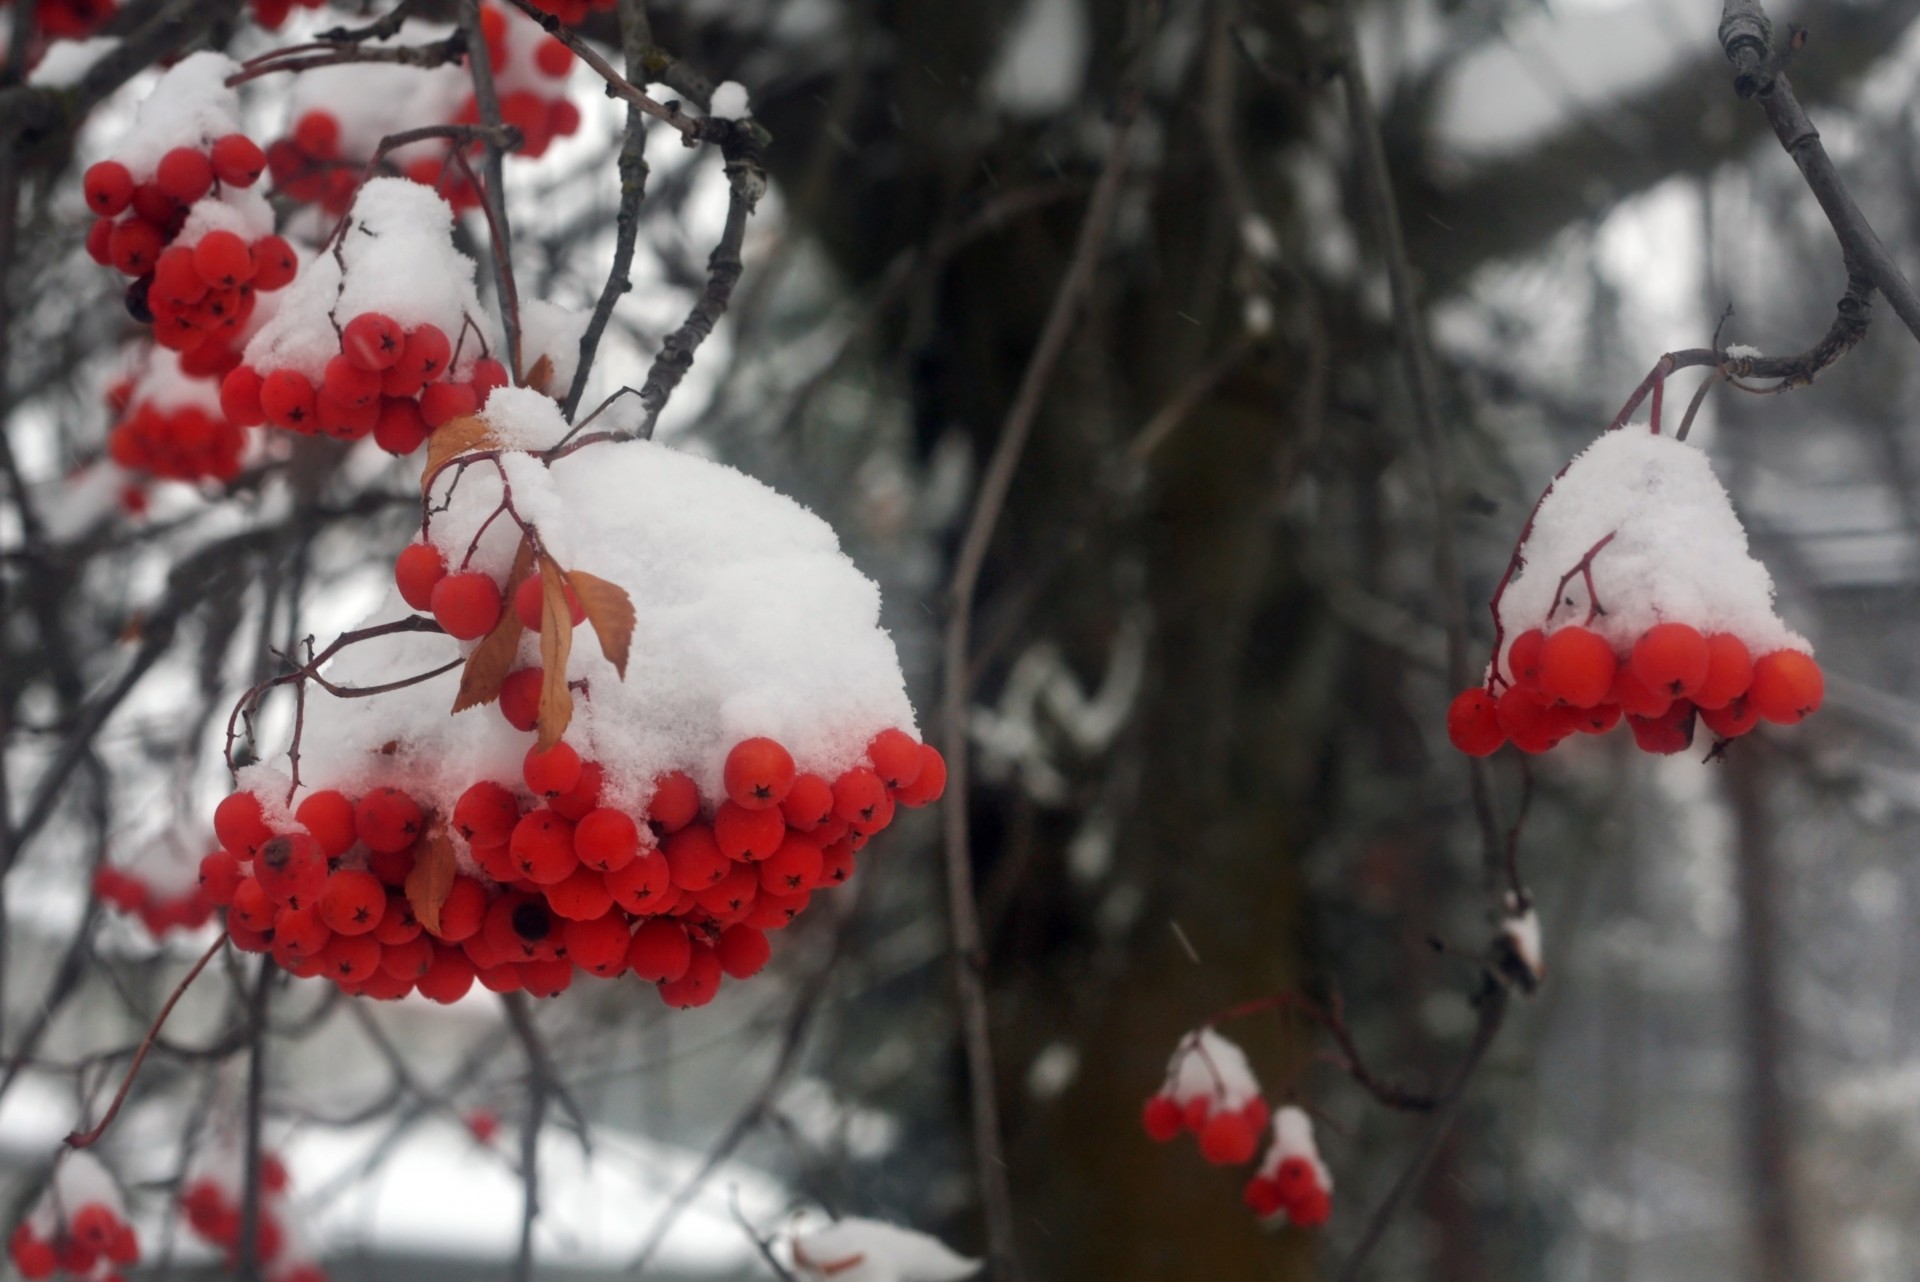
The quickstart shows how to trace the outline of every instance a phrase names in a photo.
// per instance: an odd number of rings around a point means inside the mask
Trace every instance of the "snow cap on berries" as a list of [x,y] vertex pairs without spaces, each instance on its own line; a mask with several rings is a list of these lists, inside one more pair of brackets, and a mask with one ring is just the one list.
[[1303,1158],[1311,1165],[1320,1188],[1330,1194],[1333,1190],[1333,1180],[1329,1169],[1320,1156],[1314,1136],[1311,1118],[1304,1110],[1294,1105],[1286,1105],[1276,1111],[1271,1124],[1273,1139],[1267,1154],[1259,1169],[1260,1174],[1272,1177],[1283,1161],[1291,1157]]
[[1540,923],[1534,906],[1509,893],[1500,936],[1503,952],[1503,968],[1527,992],[1535,991],[1544,977]]
[[[1542,500],[1521,553],[1525,564],[1508,585],[1499,607],[1507,644],[1530,628],[1584,624],[1600,634],[1619,655],[1629,652],[1637,639],[1660,622],[1683,622],[1704,633],[1728,633],[1740,639],[1754,656],[1783,649],[1811,652],[1807,640],[1788,629],[1774,613],[1772,581],[1765,567],[1749,553],[1746,533],[1704,454],[1693,445],[1632,426],[1603,434],[1571,463]],[[1557,608],[1555,597],[1562,577],[1608,536],[1612,537],[1591,560],[1594,591],[1602,611],[1589,616],[1589,595],[1581,576],[1569,580]],[[1504,652],[1499,671],[1509,674]]]
[[816,1229],[798,1231],[792,1237],[790,1249],[797,1275],[809,1282],[957,1282],[979,1273],[981,1261],[960,1256],[930,1235],[877,1220],[849,1216]]
[[[338,125],[338,153],[356,164],[370,159],[382,139],[396,131],[396,121],[411,127],[451,122],[472,86],[466,67],[457,64],[428,68],[386,63],[352,63],[311,69],[293,77],[288,96],[290,122],[297,122],[312,112],[324,112]],[[388,156],[403,167],[406,159],[425,154],[444,156],[449,144],[443,139],[395,149]],[[406,35],[423,43],[446,38],[453,28],[414,20],[407,22]]]
[[1237,1110],[1261,1096],[1261,1089],[1243,1049],[1210,1027],[1202,1027],[1182,1040],[1169,1062],[1166,1094],[1183,1105],[1194,1099],[1206,1099],[1216,1112]]
[[203,51],[187,56],[164,73],[138,111],[133,126],[120,136],[109,158],[124,164],[136,182],[151,180],[162,157],[172,149],[183,147],[205,152],[216,139],[242,131],[237,94],[224,82],[239,70],[238,64],[223,54]]

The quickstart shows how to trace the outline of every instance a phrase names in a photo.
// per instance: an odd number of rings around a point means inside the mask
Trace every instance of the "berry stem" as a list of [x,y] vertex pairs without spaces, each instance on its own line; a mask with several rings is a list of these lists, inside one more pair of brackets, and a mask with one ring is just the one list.
[[1569,582],[1577,575],[1583,578],[1589,594],[1589,607],[1584,623],[1591,624],[1596,617],[1607,613],[1598,601],[1596,589],[1592,573],[1592,565],[1597,554],[1613,541],[1618,530],[1610,532],[1590,547],[1577,563],[1562,576],[1556,588],[1554,602],[1542,624],[1550,623],[1563,603],[1563,594]]

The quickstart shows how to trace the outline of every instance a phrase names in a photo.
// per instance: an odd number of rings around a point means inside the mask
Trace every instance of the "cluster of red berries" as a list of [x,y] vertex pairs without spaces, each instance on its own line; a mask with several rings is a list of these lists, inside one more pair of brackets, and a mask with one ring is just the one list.
[[[480,20],[500,94],[500,107],[503,121],[518,128],[524,140],[516,153],[533,159],[542,156],[555,138],[570,136],[578,130],[582,118],[579,109],[565,94],[565,83],[575,64],[575,53],[557,38],[535,33],[531,22],[516,31],[519,21],[497,7],[483,7]],[[454,123],[478,123],[477,103],[469,96]],[[513,47],[515,34],[526,36],[518,58]]]
[[276,291],[292,282],[298,270],[298,259],[290,243],[273,233],[248,241],[230,230],[211,230],[190,247],[176,243],[162,250],[146,283],[145,306],[153,322],[155,341],[165,348],[200,358],[192,371],[218,377],[238,362],[237,350],[260,293]]
[[98,30],[117,12],[117,0],[41,0],[34,6],[33,19],[37,36],[44,40],[85,38]]
[[1194,1095],[1183,1100],[1165,1091],[1149,1098],[1143,1110],[1143,1126],[1150,1138],[1162,1143],[1170,1142],[1183,1133],[1195,1133],[1201,1156],[1212,1165],[1242,1166],[1256,1156],[1259,1139],[1271,1120],[1269,1105],[1258,1095],[1235,1108],[1219,1107],[1219,1101],[1204,1094]]
[[533,0],[535,7],[556,18],[565,25],[576,26],[584,22],[591,13],[611,11],[618,0]]
[[120,467],[167,479],[189,481],[209,478],[225,482],[239,474],[246,443],[244,432],[228,420],[197,405],[187,404],[164,407],[143,401],[117,421],[108,438],[109,455]]
[[[327,1274],[316,1263],[292,1258],[284,1218],[290,1176],[279,1155],[264,1151],[260,1158],[261,1195],[254,1248],[270,1282],[327,1282]],[[239,1192],[209,1175],[189,1180],[181,1190],[180,1205],[189,1226],[198,1237],[224,1250],[227,1270],[237,1269],[244,1210]]]
[[452,875],[432,930],[424,928],[405,890],[431,823],[420,803],[395,787],[382,787],[355,800],[335,790],[311,793],[296,810],[294,828],[276,833],[252,793],[233,793],[216,811],[214,826],[224,848],[202,862],[202,882],[215,902],[228,908],[228,931],[240,948],[266,953],[295,975],[326,977],[351,993],[392,1000],[415,990],[433,1000],[452,1003],[478,982],[494,991],[551,996],[570,986],[576,970],[611,979],[630,969],[676,1007],[703,1006],[717,994],[723,977],[748,978],[769,960],[766,932],[784,927],[807,907],[813,892],[841,884],[852,875],[855,852],[892,820],[896,807],[934,801],[945,786],[945,765],[935,750],[894,729],[874,737],[867,766],[850,769],[833,782],[797,771],[790,755],[771,739],[749,739],[734,747],[725,764],[726,796],[708,813],[694,781],[678,772],[660,779],[641,819],[599,804],[605,773],[564,743],[526,754],[523,792],[491,780],[463,792],[449,818],[485,876]]
[[342,155],[340,122],[334,114],[323,110],[311,110],[300,114],[288,136],[270,143],[265,152],[265,161],[278,193],[302,203],[317,204],[331,214],[343,214],[351,205],[363,174],[364,162],[347,158]]
[[116,1209],[102,1202],[89,1202],[74,1208],[70,1215],[54,1218],[51,1231],[35,1222],[41,1217],[33,1215],[19,1225],[10,1236],[8,1254],[20,1277],[31,1280],[46,1279],[62,1274],[92,1282],[124,1282],[120,1268],[137,1263],[141,1253],[134,1230]]
[[1624,718],[1643,752],[1668,754],[1684,751],[1692,742],[1696,717],[1723,741],[1748,733],[1760,720],[1793,725],[1820,707],[1825,684],[1818,663],[1804,651],[1781,649],[1753,657],[1741,639],[1726,633],[1706,634],[1684,623],[1670,622],[1650,627],[1625,654],[1618,654],[1598,632],[1575,624],[1546,633],[1535,628],[1516,636],[1506,656],[1511,679],[1494,672],[1487,687],[1464,691],[1454,699],[1447,714],[1449,738],[1462,753],[1487,756],[1509,741],[1526,753],[1544,753],[1575,732],[1603,734]]
[[283,25],[295,6],[307,9],[317,9],[325,6],[326,0],[251,0],[250,7],[255,22],[265,29],[276,30]]
[[[402,550],[395,563],[395,581],[403,600],[414,609],[431,613],[442,629],[457,640],[470,641],[486,636],[498,623],[507,605],[501,586],[491,575],[466,569],[450,573],[442,550],[430,543],[412,543]],[[510,674],[502,688],[499,704],[510,722],[523,731],[534,729],[543,669],[533,668]],[[535,574],[523,579],[515,591],[511,605],[525,629],[537,633],[542,629],[544,593],[542,576]],[[587,618],[584,606],[570,584],[564,589],[573,627],[578,627]]]
[[457,355],[445,332],[431,323],[406,330],[386,314],[366,312],[352,318],[340,328],[340,352],[328,361],[317,386],[305,371],[288,367],[262,372],[242,363],[222,381],[220,399],[227,418],[241,426],[271,425],[304,434],[322,433],[349,441],[371,435],[380,446],[396,456],[413,452],[433,430],[451,419],[476,412],[491,391],[508,383],[506,371],[498,361],[484,357],[472,363],[467,381],[452,381]]
[[[84,200],[97,217],[87,236],[87,250],[96,261],[140,282],[155,272],[164,251],[181,231],[191,206],[221,186],[251,188],[267,165],[264,152],[244,133],[222,136],[205,151],[182,145],[163,154],[148,182],[136,182],[128,166],[117,160],[103,160],[89,167],[83,178]],[[236,287],[256,274],[250,269],[241,280],[229,280],[237,261],[223,241],[209,254],[202,293],[210,289]],[[193,295],[188,278],[202,276],[190,260],[173,268],[169,283]],[[239,242],[239,263],[251,257],[248,244]],[[275,258],[270,246],[263,259]]]
[[1264,1163],[1242,1192],[1245,1206],[1264,1220],[1284,1218],[1285,1222],[1308,1228],[1324,1224],[1330,1216],[1332,1191],[1328,1174],[1319,1158],[1312,1137],[1310,1121],[1302,1109],[1291,1106],[1281,1109],[1274,1119],[1274,1140]]
[[108,865],[101,867],[94,876],[94,890],[99,899],[123,914],[138,917],[153,936],[158,937],[172,930],[196,930],[211,919],[215,906],[202,887],[196,885],[183,893],[169,894],[156,889],[130,871]]

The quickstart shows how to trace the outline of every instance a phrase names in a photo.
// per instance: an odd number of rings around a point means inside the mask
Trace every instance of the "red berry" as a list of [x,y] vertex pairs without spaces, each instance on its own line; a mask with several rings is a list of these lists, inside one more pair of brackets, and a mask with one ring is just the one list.
[[239,862],[232,852],[222,849],[211,852],[202,858],[199,871],[199,884],[208,901],[219,908],[231,905],[233,895],[243,875]]
[[822,848],[822,865],[818,880],[819,888],[843,884],[850,880],[855,870],[855,854],[851,841],[842,839]]
[[261,406],[267,422],[279,427],[310,433],[315,430],[315,392],[312,384],[302,373],[289,369],[279,369],[266,375],[260,389]]
[[947,768],[944,759],[932,745],[922,743],[919,748],[922,768],[913,783],[896,791],[893,798],[900,806],[917,807],[939,800],[944,791],[947,779]]
[[540,42],[535,51],[535,63],[547,77],[558,78],[568,75],[572,67],[575,56],[570,48],[559,40],[549,38]]
[[1751,731],[1758,722],[1759,716],[1748,697],[1743,695],[1736,698],[1721,708],[1699,708],[1700,720],[1720,739],[1734,739]]
[[832,813],[833,797],[830,785],[820,776],[812,773],[797,774],[779,809],[788,825],[802,831],[810,831],[818,827]]
[[380,925],[386,913],[388,897],[386,887],[373,874],[355,870],[342,870],[330,876],[319,899],[319,913],[328,928],[339,934],[354,936],[371,933]]
[[454,806],[452,820],[454,828],[474,847],[489,847],[507,845],[521,816],[518,802],[510,790],[496,782],[482,781],[465,790]]
[[580,865],[573,849],[574,825],[550,810],[543,807],[529,812],[516,825],[510,841],[510,849],[514,864],[525,879],[541,886],[554,885],[566,879]]
[[385,975],[410,985],[416,982],[431,969],[436,953],[434,942],[423,935],[417,935],[405,941],[383,945],[380,968]]
[[504,678],[498,698],[500,709],[506,720],[519,731],[532,731],[537,724],[539,707],[544,681],[544,669],[536,667],[516,670]]
[[1179,1103],[1169,1095],[1157,1094],[1147,1100],[1143,1109],[1142,1122],[1147,1135],[1157,1142],[1165,1143],[1175,1139],[1183,1130],[1183,1111]]
[[604,874],[577,864],[561,882],[545,886],[544,891],[549,906],[558,918],[573,921],[592,920],[605,914],[612,908],[612,898],[606,887]]
[[539,797],[552,798],[567,792],[578,783],[582,772],[581,760],[573,748],[561,740],[543,752],[537,745],[529,750],[523,760],[523,777],[530,791]]
[[268,894],[255,877],[245,877],[235,887],[229,915],[230,925],[235,922],[249,930],[261,932],[271,931],[279,907]]
[[734,803],[747,809],[765,809],[778,806],[791,787],[795,774],[794,762],[787,750],[771,738],[757,737],[739,742],[729,753],[724,766],[724,785],[728,795]]
[[698,891],[718,882],[729,872],[731,862],[718,846],[711,828],[705,825],[692,825],[668,836],[662,847],[668,864],[673,885],[683,890]]
[[868,744],[867,756],[875,772],[889,789],[896,790],[910,786],[917,778],[921,769],[920,743],[909,734],[896,728],[881,730]]
[[600,794],[604,781],[604,771],[598,762],[583,761],[578,779],[568,790],[549,799],[549,806],[564,817],[576,822],[600,805]]
[[602,978],[611,978],[626,970],[631,943],[627,918],[616,912],[608,912],[594,919],[567,921],[562,928],[562,936],[568,956],[574,964]]
[[438,937],[450,943],[459,943],[474,936],[481,928],[488,906],[488,897],[485,887],[478,881],[468,876],[456,876],[440,909]]
[[256,272],[247,242],[231,231],[215,230],[205,234],[191,251],[194,270],[209,286],[231,288],[251,279]]
[[738,923],[750,912],[758,896],[760,887],[757,867],[744,864],[737,864],[719,881],[695,893],[695,899],[701,909],[712,916],[718,924],[724,926]]
[[388,946],[406,943],[421,935],[423,928],[413,914],[411,905],[404,894],[404,879],[400,887],[388,887],[382,882],[386,895],[385,905],[378,924],[372,933],[379,942]]
[[724,930],[714,944],[714,950],[724,972],[733,979],[746,979],[758,973],[770,960],[771,950],[763,932],[744,925],[735,925]]
[[380,402],[373,430],[374,441],[383,450],[396,456],[404,456],[416,451],[432,432],[422,416],[417,402],[409,398],[387,397]]
[[736,860],[765,860],[778,849],[787,831],[784,815],[778,806],[762,809],[747,809],[729,800],[719,807],[713,823],[714,836],[720,849],[728,858]]
[[645,981],[660,983],[679,979],[687,972],[692,953],[691,942],[684,927],[669,919],[653,918],[642,923],[633,935],[628,952],[628,964],[636,976]]
[[110,1207],[96,1202],[82,1205],[73,1212],[68,1226],[70,1234],[103,1252],[117,1235],[122,1223],[118,1216]]
[[367,935],[354,936],[335,934],[320,955],[322,973],[337,983],[346,984],[362,982],[374,974],[380,963],[383,948],[377,940]]
[[102,217],[96,220],[90,227],[86,238],[85,247],[88,254],[97,264],[104,266],[112,266],[111,239],[115,224],[111,218]]
[[424,324],[406,334],[401,358],[395,366],[423,384],[438,379],[445,370],[452,353],[451,343],[444,332],[434,325]]
[[1673,699],[1667,694],[1649,689],[1635,674],[1631,662],[1619,665],[1608,699],[1621,707],[1623,712],[1629,716],[1656,717],[1663,715],[1671,705]]
[[444,555],[435,545],[428,543],[412,543],[402,550],[395,562],[395,578],[398,589],[404,601],[415,610],[431,610],[433,588],[448,574]]
[[504,366],[497,360],[484,357],[475,362],[470,375],[470,382],[478,402],[484,404],[491,391],[508,385],[509,379]]
[[277,915],[274,928],[274,948],[295,959],[303,959],[318,956],[334,936],[318,911],[309,904],[300,908],[282,908]]
[[86,172],[83,182],[86,203],[95,214],[105,217],[116,216],[127,208],[133,196],[135,185],[130,172],[125,165],[113,160],[105,160],[90,166]]
[[433,962],[417,982],[417,989],[422,996],[441,1004],[450,1004],[457,1001],[469,991],[475,976],[474,967],[458,949],[441,947],[435,949]]
[[1221,1112],[1209,1118],[1199,1135],[1199,1146],[1202,1156],[1210,1163],[1217,1165],[1240,1165],[1253,1159],[1257,1148],[1258,1136],[1245,1117],[1237,1112]]
[[1616,703],[1605,703],[1592,708],[1575,710],[1572,720],[1576,730],[1581,733],[1599,735],[1610,731],[1621,720],[1622,708]]
[[333,158],[338,152],[340,128],[337,118],[329,112],[314,110],[303,114],[294,127],[293,140],[308,156],[321,159]]
[[1497,718],[1500,728],[1516,747],[1529,754],[1542,753],[1552,748],[1562,736],[1551,710],[1539,703],[1527,689],[1514,685],[1503,691],[1497,702]]
[[693,821],[700,813],[699,793],[694,781],[683,772],[675,771],[656,779],[653,794],[648,803],[647,810],[649,820],[668,833],[677,831]]
[[262,381],[256,370],[241,364],[228,373],[221,382],[220,399],[222,414],[237,427],[251,427],[265,424],[266,418],[260,399]]
[[434,586],[430,603],[435,619],[448,634],[458,640],[475,640],[488,634],[499,620],[502,603],[500,589],[489,575],[467,571],[447,575]]
[[345,355],[335,355],[326,364],[320,394],[351,408],[376,406],[380,397],[381,380],[378,374],[359,367]]
[[660,984],[660,995],[668,1005],[678,1009],[689,1009],[707,1005],[717,994],[722,983],[723,971],[719,960],[713,949],[703,944],[692,944],[686,972],[677,979]]
[[251,859],[260,846],[272,838],[274,832],[266,825],[260,800],[249,792],[236,792],[223,799],[216,808],[213,821],[216,836],[223,847],[241,859]]
[[1778,724],[1794,724],[1820,707],[1824,694],[1824,679],[1821,669],[1810,655],[1795,650],[1778,650],[1762,656],[1754,663],[1751,683],[1746,696],[1755,713],[1762,719]]
[[639,847],[638,827],[630,817],[622,811],[606,808],[597,808],[587,813],[578,823],[574,832],[574,852],[582,864],[603,873],[626,866],[636,857]]
[[121,221],[113,227],[108,243],[109,255],[113,266],[127,276],[140,277],[152,270],[165,244],[161,231],[152,224],[137,218]]
[[1630,660],[1636,677],[1650,690],[1678,698],[1690,696],[1703,684],[1707,676],[1710,659],[1707,643],[1698,630],[1682,623],[1662,623],[1650,628],[1635,644]]
[[[543,613],[544,593],[544,578],[539,575],[530,575],[515,589],[514,608],[523,625],[530,631],[540,632]],[[584,606],[571,586],[567,585],[564,590],[573,625],[577,627],[586,618]]]
[[318,843],[304,833],[279,834],[261,846],[254,862],[255,877],[276,903],[290,908],[315,903],[327,883],[328,874],[326,858]]
[[1561,627],[1545,639],[1540,651],[1540,687],[1543,692],[1575,708],[1591,708],[1604,701],[1611,687],[1618,664],[1610,645],[1598,634],[1582,626]]
[[370,372],[384,371],[397,363],[403,355],[406,341],[404,330],[390,317],[373,311],[357,315],[344,326],[341,338],[341,352],[359,370]]
[[164,154],[156,167],[154,181],[157,187],[182,205],[191,205],[207,194],[214,180],[213,166],[206,155],[193,148],[177,147]]
[[1734,699],[1747,692],[1753,676],[1753,662],[1745,645],[1736,637],[1726,633],[1713,633],[1705,637],[1709,655],[1707,676],[1692,698],[1696,706],[1703,711],[1724,708]]
[[1264,1219],[1277,1215],[1284,1209],[1284,1201],[1276,1181],[1265,1176],[1255,1176],[1243,1189],[1243,1204],[1256,1215]]
[[250,252],[256,268],[252,283],[257,291],[269,292],[282,288],[293,280],[298,271],[298,258],[290,243],[276,235],[269,235],[254,242]]
[[861,832],[872,832],[884,827],[891,820],[894,803],[879,775],[863,767],[856,767],[845,772],[834,782],[835,814]]
[[1296,1225],[1303,1228],[1314,1228],[1324,1224],[1330,1216],[1331,1205],[1330,1196],[1326,1190],[1315,1184],[1288,1206],[1289,1216]]
[[605,874],[605,885],[614,902],[633,915],[655,914],[667,905],[675,893],[672,883],[670,866],[663,852],[657,849],[648,849],[639,852],[631,861]]
[[1497,701],[1488,691],[1477,687],[1460,693],[1450,704],[1447,715],[1447,728],[1450,741],[1462,753],[1477,757],[1490,755],[1506,742],[1506,733],[1499,724]]
[[1311,1163],[1303,1156],[1295,1155],[1284,1158],[1277,1166],[1273,1178],[1276,1185],[1284,1199],[1289,1202],[1295,1201],[1307,1191],[1318,1186],[1317,1176]]
[[1541,679],[1541,652],[1545,642],[1545,635],[1539,628],[1527,630],[1514,637],[1507,652],[1507,668],[1513,683],[1524,688],[1537,689]]
[[1642,751],[1659,755],[1670,755],[1687,750],[1693,739],[1695,708],[1686,699],[1676,699],[1665,713],[1658,717],[1644,718],[1630,715],[1626,718],[1637,745]]
[[360,798],[355,807],[356,826],[360,839],[374,852],[396,853],[408,850],[424,830],[424,815],[421,807],[412,797],[396,788],[387,786],[375,789]]
[[211,165],[216,176],[223,184],[247,188],[257,181],[267,164],[265,153],[253,140],[244,134],[235,133],[224,136],[215,141],[210,152]]
[[423,420],[432,428],[437,428],[454,419],[476,413],[479,403],[470,385],[441,382],[428,383],[420,394],[419,405]]
[[788,833],[774,853],[759,865],[761,887],[767,891],[785,895],[810,892],[818,885],[823,866],[823,855],[820,847],[805,835]]
[[324,790],[310,794],[298,807],[295,817],[315,840],[330,860],[341,856],[353,845],[356,838],[356,821],[353,803],[338,790]]

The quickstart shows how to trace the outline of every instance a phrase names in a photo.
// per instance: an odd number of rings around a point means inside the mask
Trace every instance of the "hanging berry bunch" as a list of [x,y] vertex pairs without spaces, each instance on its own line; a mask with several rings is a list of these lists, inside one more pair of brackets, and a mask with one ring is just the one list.
[[1703,453],[1683,440],[1626,427],[1603,435],[1552,481],[1526,525],[1492,605],[1496,642],[1484,685],[1458,694],[1448,711],[1449,739],[1464,753],[1487,756],[1509,741],[1526,753],[1543,753],[1575,733],[1602,734],[1624,719],[1641,750],[1667,755],[1688,749],[1700,721],[1723,743],[1746,733],[1761,720],[1793,725],[1821,706],[1824,682],[1807,640],[1789,630],[1774,613],[1772,579],[1748,550],[1746,534]]
[[[30,61],[36,64],[44,53],[47,42],[58,40],[76,40],[90,36],[108,22],[117,11],[117,0],[36,0],[32,15],[34,25],[35,47]],[[17,33],[10,27],[8,31],[9,36]]]
[[72,1278],[84,1282],[124,1282],[123,1269],[139,1262],[140,1248],[116,1183],[98,1161],[82,1151],[64,1152],[45,1191],[11,1235],[7,1252],[16,1271],[24,1279]]
[[431,430],[454,418],[473,413],[491,389],[507,382],[504,367],[487,356],[475,318],[483,316],[473,286],[474,264],[452,246],[452,211],[433,191],[404,179],[376,179],[361,190],[331,249],[317,257],[245,348],[244,359],[221,385],[221,402],[230,420],[245,426],[270,425],[303,434],[322,433],[349,440],[370,436],[392,454],[416,450]]
[[198,879],[198,862],[181,861],[164,842],[146,848],[129,864],[104,864],[94,875],[95,894],[106,904],[125,915],[138,918],[155,938],[173,931],[193,931],[209,922],[216,906]]
[[1310,1117],[1300,1108],[1289,1105],[1277,1110],[1272,1120],[1272,1139],[1265,1158],[1244,1191],[1244,1204],[1264,1221],[1276,1225],[1292,1224],[1308,1228],[1324,1225],[1331,1212],[1332,1175],[1318,1154]]
[[768,936],[853,874],[857,852],[904,807],[936,800],[946,781],[940,754],[915,739],[898,662],[878,622],[878,592],[840,553],[831,530],[792,501],[725,467],[642,441],[573,442],[553,400],[527,387],[493,391],[483,417],[456,420],[434,436],[423,484],[428,520],[396,563],[397,600],[327,667],[326,692],[380,689],[369,698],[308,696],[295,762],[301,785],[254,767],[215,815],[224,852],[208,861],[207,882],[226,903],[235,943],[362,994],[457,1000],[472,984],[549,996],[582,972],[609,979],[629,971],[681,1008],[710,1002],[725,977],[748,978],[768,961]]
[[[243,1226],[246,1183],[244,1153],[236,1143],[216,1145],[198,1159],[180,1190],[180,1210],[193,1234],[224,1252],[226,1268],[236,1269]],[[259,1161],[259,1193],[255,1248],[266,1282],[327,1282],[327,1274],[311,1258],[312,1253],[303,1243],[291,1200],[289,1175],[284,1161],[272,1150],[262,1150]]]
[[123,469],[163,479],[231,481],[240,471],[246,444],[245,432],[223,413],[216,384],[188,369],[189,358],[151,347],[141,354],[130,376],[110,390],[109,403],[119,415],[108,437],[108,454]]

